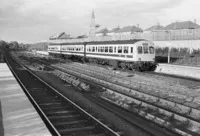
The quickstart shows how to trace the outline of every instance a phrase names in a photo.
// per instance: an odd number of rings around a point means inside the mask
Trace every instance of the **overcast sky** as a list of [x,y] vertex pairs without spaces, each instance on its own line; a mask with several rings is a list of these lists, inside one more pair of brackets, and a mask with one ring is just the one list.
[[197,20],[197,23],[200,23],[200,0],[0,0],[0,39],[8,41],[31,42],[31,43],[38,42],[42,40],[47,40],[50,35],[64,31],[72,36],[76,36],[85,34],[89,32],[89,27],[91,19],[91,13],[93,9],[95,12],[96,23],[100,24],[102,28],[103,27],[110,29],[117,26],[123,27],[129,25],[135,25],[139,24],[142,29],[146,29],[146,28],[159,23],[164,26],[172,22],[178,21]]

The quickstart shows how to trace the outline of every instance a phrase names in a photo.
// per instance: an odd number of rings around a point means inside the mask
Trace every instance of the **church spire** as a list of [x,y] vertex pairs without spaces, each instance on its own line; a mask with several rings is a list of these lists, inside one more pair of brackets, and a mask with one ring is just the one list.
[[89,37],[94,37],[95,35],[95,30],[96,32],[95,27],[95,18],[94,9],[92,12],[91,21],[89,35]]

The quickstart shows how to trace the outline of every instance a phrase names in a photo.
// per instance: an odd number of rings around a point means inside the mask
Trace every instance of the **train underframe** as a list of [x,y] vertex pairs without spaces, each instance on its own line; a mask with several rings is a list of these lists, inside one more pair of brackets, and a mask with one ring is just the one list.
[[104,65],[109,65],[113,67],[115,69],[119,68],[132,70],[139,71],[154,71],[156,69],[157,65],[158,64],[154,62],[140,61],[134,62],[133,60],[132,62],[126,61],[114,60],[114,59],[112,60],[96,58],[90,58],[82,56],[72,55],[57,54],[53,54],[51,53],[48,55],[51,55],[55,57],[60,57],[64,59],[71,59],[75,61],[83,62],[84,63],[86,62],[99,64]]

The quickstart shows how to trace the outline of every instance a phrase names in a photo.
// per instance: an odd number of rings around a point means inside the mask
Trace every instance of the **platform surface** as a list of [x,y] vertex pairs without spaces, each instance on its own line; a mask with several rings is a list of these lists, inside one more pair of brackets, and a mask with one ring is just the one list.
[[184,65],[175,65],[169,64],[159,63],[159,67],[158,65],[155,71],[155,72],[160,73],[175,75],[184,77],[197,79],[200,80],[200,67],[182,66]]
[[8,67],[6,63],[0,63],[0,136],[51,136],[51,134],[42,120],[25,94],[16,80]]

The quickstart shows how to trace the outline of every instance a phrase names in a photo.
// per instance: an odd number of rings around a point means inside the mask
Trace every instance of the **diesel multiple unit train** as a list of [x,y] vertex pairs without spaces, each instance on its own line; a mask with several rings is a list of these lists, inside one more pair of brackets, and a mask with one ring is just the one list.
[[110,41],[98,42],[66,43],[60,44],[50,43],[48,47],[48,49],[49,55],[58,56],[58,55],[63,57],[72,58],[78,60],[86,61],[95,63],[111,65],[116,68],[116,67],[120,67],[123,69],[133,69],[139,71],[151,71],[155,69],[156,68],[155,57],[155,53],[154,46],[153,42],[145,40],[127,40],[125,41]]

